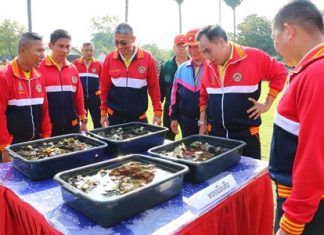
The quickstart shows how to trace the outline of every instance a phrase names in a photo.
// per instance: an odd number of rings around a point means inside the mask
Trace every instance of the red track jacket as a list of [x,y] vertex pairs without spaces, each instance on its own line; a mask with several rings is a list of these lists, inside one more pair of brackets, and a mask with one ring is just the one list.
[[324,200],[324,110],[323,106],[324,96],[324,43],[322,43],[307,54],[294,69],[290,75],[290,83],[278,105],[274,123],[273,139],[272,139],[269,168],[271,177],[277,184],[279,197],[288,198],[283,205],[284,216],[283,214],[280,224],[281,228],[290,234],[302,234],[305,223],[309,223],[317,210],[320,200]]
[[1,90],[0,95],[0,128],[1,132],[0,137],[0,150],[9,145],[13,139],[17,139],[20,141],[26,141],[36,139],[42,137],[49,137],[51,134],[51,127],[48,110],[48,103],[45,88],[40,74],[37,70],[33,69],[30,74],[30,79],[26,78],[16,59],[0,71],[0,86]]
[[83,91],[80,79],[76,67],[67,60],[60,70],[54,65],[49,56],[47,56],[40,65],[39,69],[45,79],[45,86],[47,94],[49,105],[49,111],[52,124],[54,129],[57,128],[62,128],[71,126],[74,126],[77,122],[78,117],[81,120],[85,119],[86,112],[84,108],[84,104]]
[[162,110],[160,99],[160,94],[159,83],[155,61],[149,53],[137,47],[136,55],[128,68],[125,65],[119,54],[118,50],[116,50],[106,56],[101,75],[101,114],[106,115],[108,111],[108,108],[114,112],[133,117],[138,117],[142,115],[147,111],[148,105],[147,89],[152,101],[155,116],[161,116]]
[[233,48],[233,55],[225,69],[224,76],[224,85],[221,85],[217,66],[211,62],[207,62],[207,66],[202,76],[202,88],[200,94],[200,111],[206,110],[210,132],[216,133],[216,135],[228,138],[245,138],[258,133],[259,126],[261,123],[261,117],[255,120],[250,118],[247,110],[254,105],[247,99],[250,97],[258,101],[261,91],[261,82],[264,80],[269,81],[269,94],[276,97],[283,88],[285,83],[287,74],[284,65],[278,62],[262,51],[258,49],[245,47],[235,44],[231,44]]
[[88,67],[88,69],[84,61],[83,57],[82,57],[78,59],[77,59],[73,62],[77,69],[82,83],[84,97],[85,99],[91,96],[99,95],[100,93],[100,75],[102,68],[100,61],[99,61],[94,58],[93,58]]

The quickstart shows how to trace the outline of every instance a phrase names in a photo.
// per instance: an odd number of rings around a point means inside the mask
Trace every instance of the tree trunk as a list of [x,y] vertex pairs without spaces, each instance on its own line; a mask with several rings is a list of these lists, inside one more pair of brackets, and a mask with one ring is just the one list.
[[31,5],[31,0],[27,0],[27,8],[28,24],[28,31],[31,32],[32,32],[32,20]]

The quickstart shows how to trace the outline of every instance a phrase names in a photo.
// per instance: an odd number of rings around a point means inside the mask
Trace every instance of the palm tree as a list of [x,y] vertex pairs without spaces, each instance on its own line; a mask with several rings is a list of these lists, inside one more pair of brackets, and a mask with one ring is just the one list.
[[27,0],[27,8],[28,24],[28,31],[31,32],[32,30],[32,25],[31,10],[31,0]]
[[236,37],[236,17],[235,8],[240,5],[240,3],[244,0],[224,0],[226,4],[232,8],[233,9],[234,23],[234,30],[233,40],[235,43]]
[[179,7],[179,32],[181,35],[182,31],[182,17],[181,8],[181,4],[182,4],[184,0],[175,0],[177,3]]
[[125,22],[128,22],[128,0],[125,0]]

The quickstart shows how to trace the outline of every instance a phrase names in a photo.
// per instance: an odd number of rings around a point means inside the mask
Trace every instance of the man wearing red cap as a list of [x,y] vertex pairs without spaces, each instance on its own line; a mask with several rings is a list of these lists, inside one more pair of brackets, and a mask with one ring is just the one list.
[[[208,133],[215,136],[242,140],[246,142],[247,144],[243,151],[242,155],[249,156],[257,159],[261,159],[261,152],[259,136],[259,127],[261,124],[261,114],[267,112],[275,99],[284,86],[287,74],[284,65],[280,63],[261,50],[254,48],[245,47],[227,41],[227,36],[225,31],[218,25],[212,26],[210,25],[203,28],[197,35],[201,52],[209,59],[203,75],[201,92],[200,97],[200,110],[201,114],[200,119],[203,122],[207,121],[208,126],[204,124],[200,128],[200,134],[205,134],[208,128]],[[261,84],[263,80],[269,81],[269,91],[264,103],[259,101],[261,90]]]
[[174,40],[174,44],[173,48],[175,55],[171,58],[165,63],[163,65],[160,74],[159,78],[160,82],[161,102],[165,99],[164,105],[163,118],[163,126],[170,128],[166,135],[166,139],[175,140],[175,134],[171,131],[170,124],[171,124],[169,115],[168,114],[170,103],[171,94],[172,86],[174,78],[174,75],[178,67],[183,63],[188,60],[187,52],[185,45],[185,35],[180,34],[176,36]]
[[171,120],[171,129],[174,134],[178,134],[178,127],[179,123],[182,132],[182,136],[185,137],[190,135],[199,133],[199,125],[202,124],[198,122],[199,118],[199,98],[201,86],[201,76],[205,66],[204,64],[205,58],[203,54],[199,50],[198,43],[195,39],[198,29],[188,31],[185,36],[188,53],[191,59],[181,65],[177,70],[175,74],[171,95],[171,103],[169,113]]

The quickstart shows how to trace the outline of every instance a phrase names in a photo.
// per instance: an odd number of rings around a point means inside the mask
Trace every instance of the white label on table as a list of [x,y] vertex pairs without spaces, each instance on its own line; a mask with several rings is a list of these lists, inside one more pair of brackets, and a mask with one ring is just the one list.
[[213,202],[219,199],[226,194],[232,190],[237,186],[237,184],[232,174],[229,174],[211,185],[188,198],[183,197],[184,202],[188,205],[197,209],[201,209],[212,202]]

